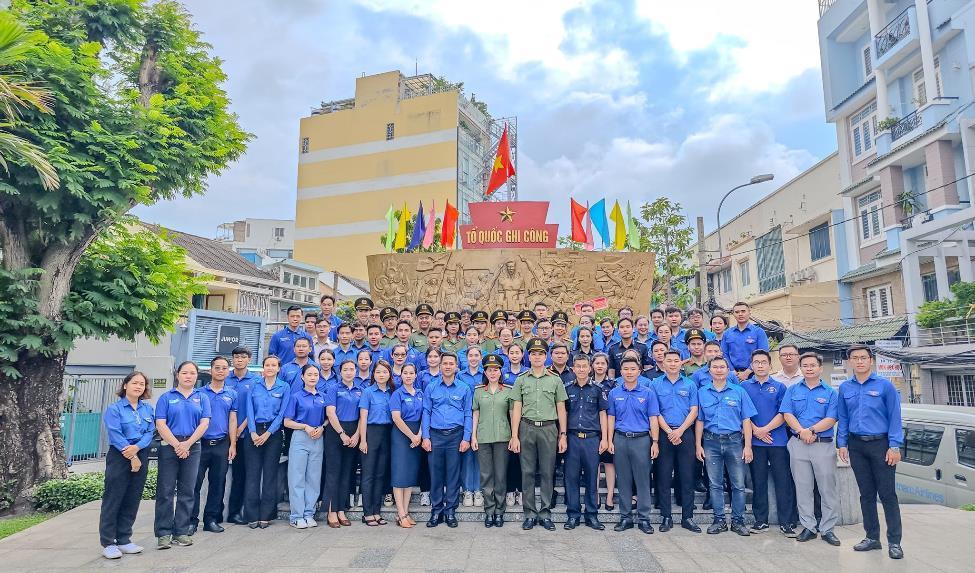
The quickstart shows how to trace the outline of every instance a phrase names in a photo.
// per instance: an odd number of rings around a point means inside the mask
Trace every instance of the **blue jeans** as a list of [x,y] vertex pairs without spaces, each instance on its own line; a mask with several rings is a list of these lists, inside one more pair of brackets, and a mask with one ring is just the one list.
[[469,450],[461,455],[462,459],[462,489],[466,492],[475,492],[480,491],[480,464],[476,452]]
[[293,523],[299,519],[313,518],[315,510],[315,505],[320,493],[320,489],[324,443],[323,437],[314,440],[303,431],[295,430],[292,436],[289,452],[288,471],[288,480],[290,511],[290,519]]
[[715,521],[725,521],[724,484],[724,473],[726,468],[731,480],[731,494],[732,522],[743,522],[745,511],[745,464],[742,458],[743,452],[743,436],[741,432],[736,432],[729,434],[715,434],[711,432],[705,431],[703,439],[703,447],[705,451],[705,462],[710,483],[710,496]]

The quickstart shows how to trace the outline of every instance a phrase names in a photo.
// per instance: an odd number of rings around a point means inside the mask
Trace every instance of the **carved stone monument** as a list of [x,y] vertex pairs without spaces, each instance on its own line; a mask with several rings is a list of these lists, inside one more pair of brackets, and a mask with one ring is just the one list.
[[638,314],[648,312],[653,281],[654,254],[638,252],[597,252],[549,249],[486,249],[423,253],[385,254],[368,256],[367,260],[372,299],[379,305],[401,308],[424,302],[440,309],[518,310],[531,307],[536,301],[544,301],[554,309],[570,311],[579,302],[605,297],[610,308],[633,307]]

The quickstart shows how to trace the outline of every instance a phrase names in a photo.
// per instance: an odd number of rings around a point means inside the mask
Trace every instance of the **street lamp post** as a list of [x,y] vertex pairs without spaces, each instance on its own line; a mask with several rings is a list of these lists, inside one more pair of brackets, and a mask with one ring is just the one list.
[[723,257],[723,245],[721,237],[721,220],[720,216],[721,208],[726,199],[735,191],[743,187],[765,182],[770,181],[774,178],[774,174],[762,174],[754,176],[749,182],[737,186],[728,191],[723,197],[719,203],[717,211],[717,231],[719,246],[719,262]]

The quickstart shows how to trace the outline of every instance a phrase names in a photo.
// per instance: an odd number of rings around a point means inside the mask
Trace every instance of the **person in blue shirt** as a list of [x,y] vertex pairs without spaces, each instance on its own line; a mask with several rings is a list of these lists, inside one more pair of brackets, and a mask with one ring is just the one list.
[[705,342],[711,340],[715,340],[716,336],[714,332],[704,327],[704,312],[700,309],[694,308],[688,311],[688,324],[691,329],[697,329],[703,331],[705,335]]
[[508,386],[513,386],[517,378],[523,373],[529,369],[523,363],[524,353],[523,347],[517,344],[512,344],[508,349],[508,366],[502,370],[502,379],[504,384]]
[[753,456],[751,419],[757,412],[749,396],[739,385],[728,383],[729,367],[727,360],[722,357],[714,357],[709,366],[712,381],[698,391],[699,411],[695,429],[697,458],[705,463],[710,481],[710,495],[714,520],[707,530],[710,535],[728,531],[724,510],[724,475],[727,468],[731,489],[732,522],[731,530],[742,536],[748,536],[749,532],[744,523],[745,501],[745,464],[751,463]]
[[369,350],[372,355],[372,363],[375,364],[383,357],[385,349],[382,346],[382,328],[377,324],[370,324],[366,330],[366,344],[364,348]]
[[457,357],[451,353],[444,353],[441,358],[442,380],[425,391],[424,408],[421,425],[423,440],[422,445],[424,450],[430,453],[431,493],[431,515],[426,527],[435,527],[444,521],[452,529],[458,526],[455,512],[459,502],[461,474],[461,454],[469,450],[472,427],[472,388],[456,379]]
[[352,324],[352,345],[356,350],[360,350],[366,347],[367,344],[366,339],[366,331],[367,323],[357,321]]
[[[663,362],[666,352],[671,349],[667,343],[660,340],[655,340],[649,347],[649,362],[644,365],[643,376],[651,379],[656,379],[664,374]],[[662,329],[666,330],[668,328],[665,324]]]
[[278,357],[282,365],[290,362],[294,357],[294,344],[296,339],[301,338],[306,338],[312,346],[314,342],[312,334],[305,331],[302,326],[303,312],[300,306],[293,305],[287,308],[287,318],[288,324],[283,328],[272,335],[269,343],[268,354],[273,355]]
[[334,330],[343,322],[338,316],[334,314],[335,304],[335,300],[333,296],[326,294],[320,298],[320,311],[318,314],[318,319],[327,321],[329,325],[329,338],[334,339]]
[[194,490],[194,501],[191,520],[191,534],[195,533],[199,522],[200,496],[204,480],[208,481],[207,498],[203,513],[204,531],[220,533],[225,530],[218,522],[222,521],[224,492],[229,463],[236,457],[238,394],[235,390],[227,387],[226,382],[230,369],[229,361],[223,355],[212,358],[210,365],[211,382],[201,389],[210,402],[212,415],[207,430],[202,437],[200,464]]
[[[609,356],[603,352],[596,352],[591,359],[592,373],[592,382],[601,388],[604,399],[608,399],[608,394],[615,385],[615,380],[608,377],[609,363]],[[600,454],[599,460],[603,467],[607,489],[607,495],[601,502],[603,507],[608,511],[616,510],[613,502],[616,479],[616,474],[613,454],[609,452],[608,448]]]
[[372,361],[372,352],[364,348],[359,350],[356,356],[357,371],[356,372],[356,379],[357,383],[365,388],[371,383],[373,362]]
[[[333,350],[325,348],[321,350],[317,357],[317,363],[319,368],[320,374],[319,380],[317,385],[320,392],[324,395],[330,385],[337,384],[340,378],[335,374],[335,355]],[[292,387],[293,393],[296,389]]]
[[247,525],[242,512],[245,494],[246,464],[246,448],[242,446],[241,436],[245,435],[247,423],[245,406],[247,395],[254,383],[260,383],[261,375],[248,369],[252,355],[250,349],[244,346],[239,346],[233,349],[231,357],[232,369],[225,382],[226,387],[233,389],[237,392],[238,407],[237,418],[237,438],[238,446],[235,458],[230,462],[231,484],[227,507],[227,521],[234,524]]
[[111,559],[121,558],[123,554],[138,554],[144,549],[131,541],[132,533],[147,475],[148,465],[148,448],[152,441],[154,428],[154,412],[147,400],[152,396],[145,373],[133,371],[124,378],[116,394],[120,399],[108,406],[103,415],[109,447],[105,462],[105,476],[99,523],[99,535],[104,557]]
[[595,346],[597,351],[608,352],[609,346],[620,341],[620,337],[616,330],[612,320],[608,318],[604,318],[600,320],[600,327],[595,333]]
[[769,351],[769,344],[767,336],[764,330],[756,324],[750,322],[750,306],[744,302],[737,302],[733,307],[733,312],[736,322],[736,326],[726,331],[723,335],[721,341],[721,350],[724,357],[728,360],[730,368],[737,373],[737,380],[744,381],[751,377],[752,373],[750,369],[751,353],[758,349]]
[[427,391],[433,384],[438,383],[441,378],[440,369],[440,363],[442,352],[439,348],[432,345],[425,351],[425,360],[427,367],[419,371],[419,374],[415,383],[418,390]]
[[247,396],[246,405],[247,430],[249,437],[242,440],[247,452],[247,484],[245,502],[245,519],[251,529],[269,527],[271,519],[277,519],[278,471],[283,439],[282,425],[285,406],[291,391],[290,386],[278,378],[280,370],[280,361],[275,355],[267,355],[262,362],[262,380],[253,385]]
[[[703,366],[695,371],[690,377],[697,385],[699,389],[711,382],[711,378],[709,366],[711,359],[722,355],[720,343],[716,341],[709,341],[705,343],[704,352],[704,358],[705,362]],[[736,384],[737,379],[729,381]]]
[[[461,485],[463,505],[467,507],[483,507],[484,500],[480,485],[480,468],[477,454],[472,448],[462,454],[462,476]],[[457,380],[469,386],[473,398],[474,389],[483,383],[483,371],[482,366],[483,352],[477,341],[473,341],[468,337],[468,347],[461,351],[461,369],[457,374]],[[477,332],[473,325],[467,332]]]
[[883,506],[887,528],[888,556],[893,559],[903,559],[901,518],[895,486],[896,465],[901,459],[900,447],[904,444],[900,396],[892,382],[874,372],[874,354],[868,346],[853,346],[848,350],[847,358],[855,374],[839,386],[837,440],[840,459],[851,464],[860,492],[860,502],[866,538],[853,547],[857,551],[881,550],[879,520],[877,509],[878,495]]
[[651,328],[651,323],[649,318],[645,316],[640,316],[635,319],[635,331],[634,339],[642,344],[649,347],[655,339],[655,334]]
[[350,507],[350,496],[352,492],[354,476],[358,462],[358,452],[357,448],[361,435],[358,430],[359,412],[359,403],[364,389],[355,383],[356,364],[351,360],[346,360],[339,364],[340,383],[331,386],[326,395],[326,413],[329,423],[325,435],[325,455],[326,463],[325,486],[326,491],[322,503],[329,527],[333,528],[352,525],[345,513]]
[[618,532],[633,528],[632,499],[636,482],[637,512],[640,530],[646,534],[652,534],[654,530],[650,522],[651,501],[650,486],[651,460],[656,459],[659,453],[659,432],[658,417],[660,413],[656,395],[649,387],[638,384],[637,380],[641,367],[639,359],[624,356],[619,366],[623,379],[608,395],[607,425],[610,438],[609,451],[613,453],[619,481],[620,505],[620,520],[613,529]]
[[[838,395],[836,391],[822,382],[822,357],[815,353],[807,352],[800,357],[800,367],[805,381],[788,387],[780,408],[786,422],[793,432],[793,436],[788,443],[791,469],[795,485],[799,519],[804,528],[797,538],[798,542],[807,542],[817,537],[817,531],[824,541],[834,546],[840,545],[840,541],[832,530],[838,521],[839,500],[836,485],[836,451],[834,443],[834,427],[838,414]],[[817,527],[813,495],[814,486],[819,489],[821,504],[821,516]]]
[[375,365],[371,384],[364,389],[359,404],[359,414],[358,431],[360,436],[359,449],[362,454],[362,470],[361,485],[363,500],[363,522],[370,526],[386,525],[386,520],[382,518],[380,511],[390,458],[390,444],[392,424],[390,405],[390,398],[395,389],[391,367],[387,361],[381,361]]
[[667,323],[671,329],[670,347],[680,352],[683,359],[687,359],[690,355],[685,340],[686,331],[681,326],[683,319],[683,314],[680,308],[674,307],[669,307],[666,311],[666,315]]
[[634,328],[632,319],[627,318],[621,318],[617,323],[620,341],[612,344],[608,348],[607,353],[610,357],[610,370],[611,376],[616,377],[620,376],[620,364],[624,351],[631,349],[637,350],[639,354],[639,360],[641,364],[645,364],[649,363],[647,347],[633,339]]
[[320,370],[316,364],[307,364],[302,367],[300,378],[304,385],[296,392],[292,392],[284,408],[283,425],[293,430],[288,452],[289,460],[287,472],[290,512],[289,521],[293,528],[302,529],[318,526],[318,522],[314,519],[315,505],[320,493],[320,484],[323,465],[323,437],[325,418],[325,399],[319,388]]
[[661,532],[666,532],[673,528],[671,493],[675,470],[677,479],[677,499],[681,507],[681,527],[695,533],[700,533],[701,529],[693,520],[694,498],[694,470],[695,456],[693,430],[698,412],[698,390],[695,383],[681,373],[681,361],[679,353],[668,349],[663,358],[665,373],[651,382],[651,387],[656,395],[660,410],[658,422],[663,438],[660,442],[659,455],[655,464],[657,501],[662,515]]
[[753,487],[753,499],[752,510],[755,521],[750,529],[751,533],[763,533],[769,529],[769,506],[768,490],[770,474],[775,490],[776,512],[782,533],[794,537],[798,516],[793,514],[795,505],[787,446],[788,440],[784,419],[780,411],[787,387],[770,377],[771,361],[769,353],[759,348],[753,352],[751,366],[754,375],[742,385],[758,411],[751,419],[753,428],[752,432],[753,460],[750,465]]
[[412,528],[417,523],[409,513],[409,502],[413,488],[420,485],[419,474],[422,456],[422,437],[420,428],[424,399],[424,392],[416,387],[417,375],[416,366],[412,364],[404,365],[401,375],[401,384],[393,393],[389,401],[391,418],[395,427],[391,433],[391,482],[394,500],[397,510],[397,524],[404,528]]
[[159,449],[154,528],[158,549],[167,549],[174,545],[185,546],[192,545],[191,526],[194,487],[199,466],[201,448],[199,442],[209,425],[211,410],[209,399],[195,386],[198,376],[198,367],[191,361],[186,361],[177,366],[174,388],[165,393],[158,399],[155,412],[155,425],[163,443]]
[[[608,449],[607,401],[601,387],[592,382],[590,359],[582,353],[573,358],[572,367],[573,379],[566,384],[566,407],[568,435],[564,474],[568,519],[563,528],[570,530],[579,526],[580,518],[584,518],[585,524],[592,529],[600,531],[606,528],[598,519],[599,500],[598,491],[598,467],[600,454]],[[585,513],[583,513],[580,488],[585,485]]]
[[301,372],[304,366],[308,364],[317,365],[311,354],[312,350],[312,344],[306,339],[300,338],[295,340],[294,345],[294,358],[289,362],[283,364],[278,378],[287,383],[289,387],[293,392],[301,389],[303,385],[301,377]]
[[358,351],[352,344],[352,326],[348,323],[344,323],[337,328],[337,346],[333,349],[335,360],[335,368],[336,377],[340,375],[339,369],[342,363],[346,361],[351,361],[355,365]]
[[729,328],[729,321],[727,316],[722,314],[718,314],[711,317],[710,323],[711,329],[715,336],[714,340],[720,343],[723,338],[723,333]]
[[[509,450],[506,481],[506,506],[511,507],[522,504],[522,492],[520,458],[520,453]],[[516,342],[507,347],[507,361],[506,366],[502,368],[502,382],[505,386],[512,387],[519,376],[530,369],[523,365],[524,349]]]

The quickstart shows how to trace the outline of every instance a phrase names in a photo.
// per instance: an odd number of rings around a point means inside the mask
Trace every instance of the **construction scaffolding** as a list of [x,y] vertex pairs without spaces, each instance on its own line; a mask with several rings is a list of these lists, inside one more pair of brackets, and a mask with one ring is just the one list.
[[486,197],[482,200],[498,202],[518,200],[517,180],[518,164],[518,142],[517,115],[499,118],[491,118],[489,130],[490,144],[487,151],[483,156],[481,178],[481,185],[482,195],[486,191],[500,140],[506,125],[508,129],[508,136],[512,162],[515,168],[515,173],[502,187],[497,189],[490,197]]

